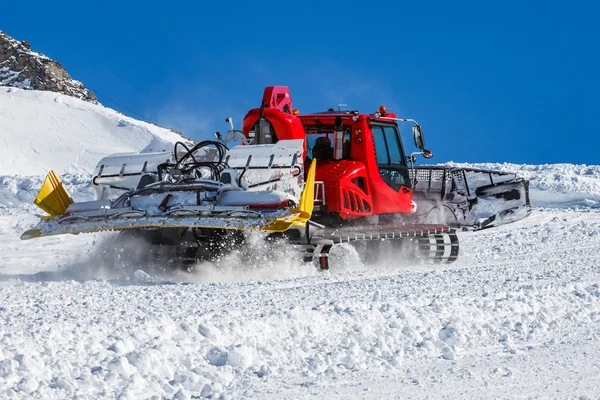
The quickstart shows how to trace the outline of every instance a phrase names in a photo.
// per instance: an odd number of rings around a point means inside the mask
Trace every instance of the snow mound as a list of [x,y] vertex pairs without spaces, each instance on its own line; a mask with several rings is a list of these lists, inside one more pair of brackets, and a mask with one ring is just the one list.
[[[20,203],[32,204],[44,181],[45,177],[41,176],[26,176],[22,177],[16,176],[0,176],[0,208],[3,205],[16,205]],[[62,175],[61,178],[66,189],[77,201],[89,201],[93,200],[93,192],[90,174],[69,174]]]
[[0,87],[0,175],[7,176],[23,175],[27,176],[44,175],[51,169],[62,175],[67,173],[72,174],[91,173],[100,159],[105,156],[116,153],[146,151],[171,151],[174,142],[188,140],[174,131],[128,117],[112,109],[53,92],[24,90],[12,87]]

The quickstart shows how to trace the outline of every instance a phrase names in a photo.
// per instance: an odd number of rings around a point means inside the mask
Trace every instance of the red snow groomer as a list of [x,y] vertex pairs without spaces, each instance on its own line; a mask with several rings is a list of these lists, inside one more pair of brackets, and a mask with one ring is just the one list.
[[[513,175],[481,170],[440,169],[436,167],[413,167],[417,153],[429,159],[433,154],[425,149],[422,128],[414,120],[398,118],[383,107],[373,114],[331,109],[313,114],[301,114],[293,108],[290,90],[282,85],[265,88],[261,106],[248,112],[240,130],[235,130],[229,117],[230,130],[223,135],[217,133],[218,142],[206,141],[192,145],[177,143],[172,153],[122,154],[106,157],[99,162],[93,179],[98,201],[73,203],[54,174],[50,174],[35,203],[51,214],[22,235],[23,239],[57,234],[118,230],[145,240],[150,258],[168,258],[186,262],[217,257],[229,249],[244,245],[244,230],[263,231],[267,238],[279,237],[306,250],[305,261],[316,261],[322,269],[329,268],[328,255],[334,244],[352,243],[366,261],[376,261],[384,252],[397,258],[453,262],[458,257],[459,247],[455,226],[485,227],[521,218],[529,212],[527,182]],[[416,153],[406,154],[401,138],[399,123],[411,123]],[[233,142],[240,143],[230,149],[226,146]],[[470,182],[466,172],[475,176]]]

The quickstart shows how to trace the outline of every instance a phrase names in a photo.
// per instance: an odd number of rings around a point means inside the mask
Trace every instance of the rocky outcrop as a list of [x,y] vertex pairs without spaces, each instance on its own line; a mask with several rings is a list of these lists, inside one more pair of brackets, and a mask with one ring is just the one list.
[[40,53],[31,50],[29,41],[17,41],[0,30],[0,86],[10,86],[28,89],[58,92],[97,104],[97,99],[93,92],[86,88],[81,82],[73,80],[61,64]]

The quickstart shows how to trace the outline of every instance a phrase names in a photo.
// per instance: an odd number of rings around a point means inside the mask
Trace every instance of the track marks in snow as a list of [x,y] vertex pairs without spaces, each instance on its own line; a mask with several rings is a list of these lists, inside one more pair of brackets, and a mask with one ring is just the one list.
[[197,396],[225,393],[246,394],[242,380],[250,383],[298,381],[311,382],[357,371],[402,371],[407,364],[427,359],[453,359],[483,352],[515,354],[528,346],[537,347],[563,335],[588,335],[600,326],[600,291],[597,285],[567,283],[563,286],[523,287],[516,290],[499,286],[494,293],[447,298],[433,294],[434,290],[419,294],[408,290],[393,279],[366,278],[361,281],[346,282],[331,280],[318,286],[281,289],[272,281],[270,290],[260,290],[262,283],[196,285],[192,284],[150,284],[122,285],[105,282],[0,282],[1,326],[0,341],[5,372],[3,380],[6,393],[21,396],[37,395],[47,398],[77,395],[97,396],[104,390],[138,397],[148,393],[171,397],[181,390]]
[[[600,341],[600,273],[598,264],[589,263],[584,253],[595,237],[592,233],[600,220],[596,212],[580,218],[580,214],[566,211],[547,213],[526,221],[512,233],[550,255],[549,259],[534,258],[523,261],[518,248],[506,247],[501,263],[485,251],[491,238],[504,232],[467,233],[466,249],[478,256],[477,263],[438,268],[425,266],[403,269],[381,267],[323,273],[281,280],[244,278],[243,282],[184,283],[165,282],[152,275],[149,280],[81,281],[65,280],[34,282],[0,280],[0,334],[1,394],[21,398],[33,396],[47,397],[98,396],[102,393],[135,397],[189,395],[204,397],[225,395],[259,399],[271,393],[297,393],[298,388],[327,394],[337,390],[349,395],[349,381],[367,388],[370,380],[384,380],[378,387],[405,388],[419,398],[418,387],[435,378],[424,366],[433,364],[442,371],[442,378],[463,388],[454,392],[438,381],[439,392],[472,394],[477,381],[483,379],[493,386],[503,379],[512,379],[514,387],[528,388],[527,372],[522,363],[512,367],[501,360],[537,355],[549,357],[545,349],[557,348],[566,340],[579,343]],[[552,249],[561,237],[565,217],[577,224],[583,221],[589,229],[570,229],[573,246],[563,265],[559,264]],[[567,356],[558,354],[556,372],[565,370]],[[550,227],[549,241],[531,233]],[[469,367],[469,362],[486,367],[486,375]],[[347,383],[336,390],[337,381]]]

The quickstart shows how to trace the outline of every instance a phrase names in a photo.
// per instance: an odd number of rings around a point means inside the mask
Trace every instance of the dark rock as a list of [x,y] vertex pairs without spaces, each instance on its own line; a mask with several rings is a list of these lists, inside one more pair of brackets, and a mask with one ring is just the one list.
[[61,93],[94,103],[98,103],[96,96],[79,81],[73,80],[61,64],[40,53],[31,50],[29,42],[25,41],[19,42],[0,30],[0,86],[11,86],[26,89],[51,91]]

